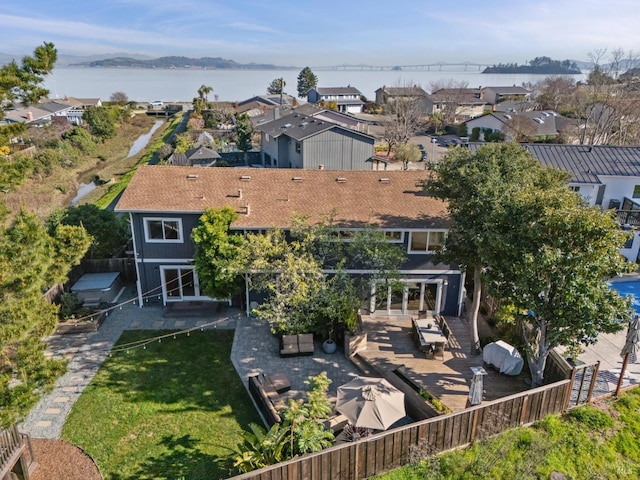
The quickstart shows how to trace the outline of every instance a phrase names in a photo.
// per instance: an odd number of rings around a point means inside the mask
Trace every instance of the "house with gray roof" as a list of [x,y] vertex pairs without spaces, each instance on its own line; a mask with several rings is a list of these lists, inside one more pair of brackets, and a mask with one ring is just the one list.
[[561,118],[556,112],[550,111],[526,111],[522,112],[493,112],[471,119],[466,122],[467,129],[470,133],[474,128],[480,128],[481,132],[487,131],[494,132],[499,132],[503,134],[507,140],[520,142],[523,141],[534,141],[537,139],[547,139],[555,137],[559,134],[559,124],[558,119]]
[[312,103],[327,102],[336,102],[338,111],[348,113],[362,113],[364,103],[360,98],[362,94],[357,88],[348,86],[346,87],[319,87],[313,88],[307,93],[308,102]]
[[497,104],[505,100],[526,101],[530,98],[532,92],[523,87],[517,86],[501,86],[495,87],[493,86],[480,88],[481,98],[491,104]]
[[379,88],[375,91],[375,102],[379,105],[391,104],[399,99],[423,99],[428,95],[421,87],[414,85],[415,86],[395,87],[389,87],[383,84],[383,87]]
[[197,166],[208,167],[215,166],[217,162],[221,157],[217,151],[200,145],[199,147],[188,150],[184,153],[175,153],[170,156],[167,161],[168,164],[176,166]]
[[266,167],[281,168],[347,170],[365,170],[373,168],[370,160],[374,154],[375,137],[331,121],[326,118],[302,114],[295,112],[256,126],[256,130],[261,132],[261,150],[262,164]]

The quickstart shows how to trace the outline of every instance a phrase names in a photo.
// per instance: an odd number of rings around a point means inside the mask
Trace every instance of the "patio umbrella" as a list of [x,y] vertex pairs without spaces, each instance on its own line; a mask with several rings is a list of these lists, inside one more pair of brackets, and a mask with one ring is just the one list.
[[638,345],[640,341],[640,316],[636,315],[630,320],[625,343],[621,351],[621,355],[624,359],[617,385],[615,395],[618,396],[622,385],[625,371],[629,360],[632,362],[637,362]]
[[637,315],[635,315],[629,324],[628,330],[625,343],[621,352],[621,356],[624,357],[629,353],[629,360],[632,362],[636,362],[639,347],[638,344],[640,341],[640,317]]
[[404,404],[404,394],[383,378],[358,377],[353,380],[337,388],[337,400],[335,410],[346,416],[350,424],[356,427],[368,428],[378,430],[385,430],[397,421],[406,415]]

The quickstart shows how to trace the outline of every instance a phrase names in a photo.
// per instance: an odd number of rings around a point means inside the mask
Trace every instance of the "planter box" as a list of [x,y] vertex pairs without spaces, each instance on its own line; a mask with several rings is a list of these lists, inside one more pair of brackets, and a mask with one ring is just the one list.
[[97,331],[100,327],[106,318],[105,313],[94,314],[94,319],[91,321],[74,322],[73,320],[59,323],[55,331],[56,335],[68,334],[89,333]]
[[344,350],[345,354],[348,358],[353,356],[357,353],[361,351],[366,350],[367,344],[367,333],[361,333],[357,334],[345,334],[344,341]]

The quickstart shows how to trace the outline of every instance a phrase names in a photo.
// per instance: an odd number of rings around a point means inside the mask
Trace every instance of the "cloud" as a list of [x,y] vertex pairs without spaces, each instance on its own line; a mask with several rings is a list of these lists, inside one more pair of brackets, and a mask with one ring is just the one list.
[[264,33],[279,34],[283,33],[281,31],[270,27],[242,22],[233,22],[235,23],[228,24],[228,26],[237,29]]

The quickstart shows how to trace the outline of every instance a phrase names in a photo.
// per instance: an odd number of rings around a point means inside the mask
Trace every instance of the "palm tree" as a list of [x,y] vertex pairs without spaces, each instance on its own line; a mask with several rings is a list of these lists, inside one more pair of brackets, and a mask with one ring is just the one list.
[[208,106],[208,94],[212,92],[213,92],[213,88],[210,86],[203,85],[198,89],[198,93],[201,99],[204,99],[205,102]]

